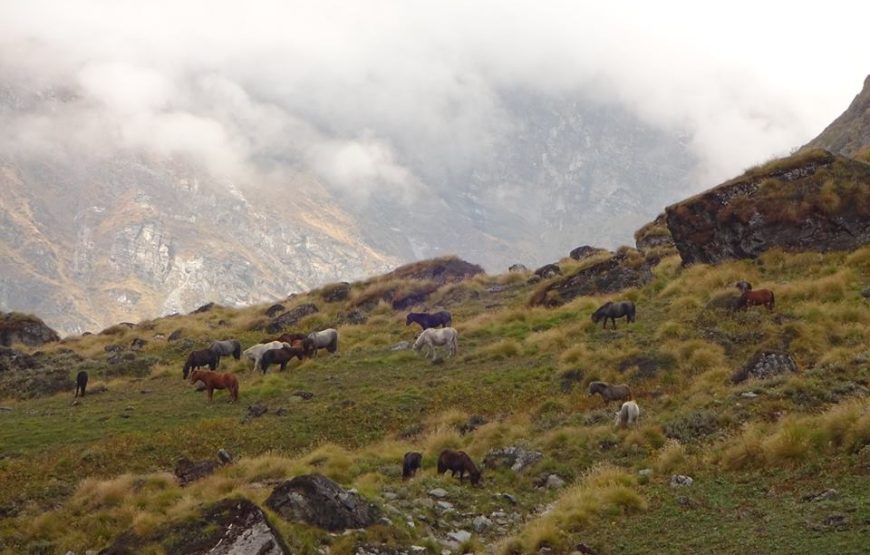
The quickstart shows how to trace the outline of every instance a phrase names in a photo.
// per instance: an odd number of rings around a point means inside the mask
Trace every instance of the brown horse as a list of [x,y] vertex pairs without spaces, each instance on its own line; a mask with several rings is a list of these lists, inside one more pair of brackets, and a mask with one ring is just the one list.
[[210,370],[215,370],[219,364],[220,356],[210,349],[204,349],[202,350],[192,351],[189,355],[183,367],[183,378],[187,378],[191,369],[195,369],[201,367],[208,366]]
[[774,295],[772,291],[767,289],[752,290],[750,284],[748,287],[740,288],[742,293],[735,306],[735,311],[741,310],[745,310],[750,306],[762,305],[767,307],[769,311],[773,311],[775,300]]
[[445,448],[440,455],[437,464],[437,470],[438,474],[444,474],[448,469],[454,477],[458,471],[460,482],[462,482],[465,473],[468,472],[470,480],[473,485],[478,485],[481,479],[481,472],[475,465],[469,456],[463,451],[456,451]]
[[237,402],[239,394],[239,386],[238,381],[235,375],[231,373],[223,373],[195,369],[190,372],[190,381],[192,384],[202,380],[207,389],[209,403],[213,398],[213,393],[214,389],[227,389],[233,402]]

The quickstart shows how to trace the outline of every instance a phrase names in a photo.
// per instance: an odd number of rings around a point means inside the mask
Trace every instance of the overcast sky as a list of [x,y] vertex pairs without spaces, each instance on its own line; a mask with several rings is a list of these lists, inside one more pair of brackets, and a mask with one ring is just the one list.
[[699,174],[708,187],[774,155],[781,155],[811,139],[847,107],[870,70],[870,3],[852,2],[694,2],[320,1],[73,1],[4,0],[0,2],[0,80],[37,90],[64,82],[79,98],[60,109],[0,113],[0,149],[41,156],[83,151],[96,156],[120,147],[144,147],[167,155],[179,152],[199,158],[217,173],[241,180],[278,171],[310,171],[333,187],[364,195],[381,186],[407,195],[426,185],[410,163],[399,155],[398,146],[413,141],[423,155],[442,156],[445,163],[469,164],[509,124],[499,103],[499,91],[517,89],[543,95],[577,94],[622,104],[649,124],[686,132],[701,163]]

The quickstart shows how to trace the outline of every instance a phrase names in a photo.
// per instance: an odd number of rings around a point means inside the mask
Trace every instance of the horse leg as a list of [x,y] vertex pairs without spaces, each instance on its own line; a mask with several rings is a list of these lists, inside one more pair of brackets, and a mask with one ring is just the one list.
[[208,386],[207,391],[208,398],[208,402],[211,403],[213,400],[213,388],[212,386]]

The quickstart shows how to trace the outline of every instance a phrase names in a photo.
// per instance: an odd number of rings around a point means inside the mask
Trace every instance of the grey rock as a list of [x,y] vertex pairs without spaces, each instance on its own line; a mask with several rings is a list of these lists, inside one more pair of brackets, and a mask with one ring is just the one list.
[[452,503],[445,501],[441,500],[436,502],[436,506],[441,509],[445,511],[449,511],[454,509],[454,507]]
[[648,468],[646,468],[638,471],[639,476],[650,477],[653,473],[652,469]]
[[753,399],[758,397],[758,394],[753,392],[741,392],[740,397],[747,399]]
[[476,532],[480,533],[492,527],[493,523],[488,517],[481,515],[474,518],[472,522],[472,526]]
[[217,457],[222,464],[232,464],[233,460],[232,456],[224,449],[219,449],[217,453]]
[[429,495],[436,498],[442,499],[447,497],[448,496],[448,492],[442,488],[434,488],[428,492],[428,496]]
[[177,461],[174,471],[180,485],[184,486],[196,480],[198,480],[213,473],[219,467],[219,462],[207,460],[196,462],[192,461],[186,458],[182,458]]
[[793,356],[785,352],[769,350],[762,350],[755,353],[745,365],[731,376],[732,383],[739,383],[749,378],[766,379],[786,373],[793,373],[798,371],[798,366]]
[[557,475],[551,473],[547,478],[545,484],[548,489],[557,489],[561,488],[565,486],[565,481]]
[[267,506],[289,521],[301,521],[320,528],[334,532],[354,528],[364,528],[370,526],[379,520],[382,515],[379,509],[355,493],[349,492],[331,480],[319,474],[298,476],[277,486],[266,501]]
[[392,351],[397,351],[408,350],[412,347],[411,342],[407,341],[400,341],[392,346],[390,349]]
[[682,475],[672,475],[670,483],[670,487],[687,487],[693,485],[693,480],[690,476]]
[[801,498],[805,501],[815,502],[837,498],[839,494],[837,490],[833,489],[827,489],[820,492],[812,493],[804,496]]
[[508,467],[515,472],[520,472],[526,468],[540,461],[543,456],[542,452],[525,449],[524,447],[512,446],[506,448],[490,450],[484,458],[484,465],[489,468]]
[[465,530],[459,530],[448,533],[448,537],[453,540],[461,544],[466,542],[470,540],[473,534]]

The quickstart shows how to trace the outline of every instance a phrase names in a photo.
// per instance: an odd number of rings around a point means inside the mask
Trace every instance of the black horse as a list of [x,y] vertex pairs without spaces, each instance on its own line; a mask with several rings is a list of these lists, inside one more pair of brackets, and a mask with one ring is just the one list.
[[304,357],[306,353],[303,348],[293,347],[285,347],[278,349],[271,349],[266,351],[262,356],[260,360],[260,368],[264,375],[270,366],[275,363],[280,364],[280,371],[285,370],[288,363],[293,357],[297,357],[301,361]]
[[220,356],[210,349],[202,349],[204,350],[193,351],[190,353],[183,367],[183,376],[185,380],[188,376],[191,369],[196,369],[201,367],[208,366],[210,370],[214,371],[219,364]]
[[630,301],[623,301],[619,302],[608,302],[603,305],[594,312],[591,317],[592,321],[596,323],[603,319],[605,324],[603,326],[606,330],[606,324],[608,319],[612,320],[614,330],[615,328],[615,319],[625,316],[628,323],[635,322],[635,315],[636,311],[634,303]]
[[88,381],[88,373],[85,371],[80,371],[76,377],[76,389],[74,397],[78,397],[79,396],[84,397],[86,388]]
[[411,478],[415,475],[417,470],[421,468],[422,462],[422,454],[418,452],[408,452],[404,455],[403,464],[403,470],[402,474],[403,480],[407,480]]
[[441,311],[432,314],[426,313],[416,313],[412,312],[407,315],[406,322],[406,326],[415,323],[419,324],[423,330],[439,327],[449,327],[452,323],[452,315],[447,311]]

